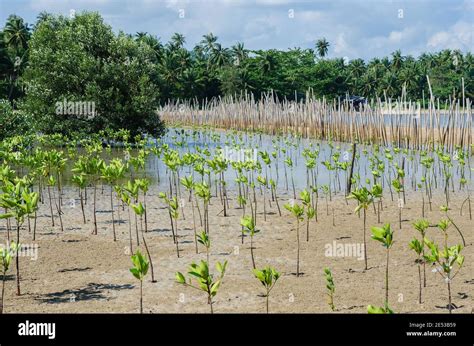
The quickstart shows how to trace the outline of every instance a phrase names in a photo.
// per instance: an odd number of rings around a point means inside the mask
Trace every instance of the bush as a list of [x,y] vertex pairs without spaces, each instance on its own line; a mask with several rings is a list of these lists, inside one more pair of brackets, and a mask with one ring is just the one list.
[[8,100],[0,100],[0,139],[17,135],[23,135],[33,131],[33,122],[30,116],[28,116],[25,112],[18,110],[14,110]]
[[45,133],[57,133],[68,134],[79,131],[89,133],[107,129],[116,130],[123,128],[130,130],[132,135],[147,133],[154,136],[161,135],[164,127],[156,112],[159,94],[158,87],[150,79],[157,67],[152,63],[153,51],[148,45],[141,44],[123,33],[114,34],[110,26],[106,25],[99,14],[85,12],[71,19],[63,16],[50,16],[38,25],[30,40],[30,59],[29,66],[25,72],[25,80],[28,85],[24,109],[32,114],[38,125],[38,129]]

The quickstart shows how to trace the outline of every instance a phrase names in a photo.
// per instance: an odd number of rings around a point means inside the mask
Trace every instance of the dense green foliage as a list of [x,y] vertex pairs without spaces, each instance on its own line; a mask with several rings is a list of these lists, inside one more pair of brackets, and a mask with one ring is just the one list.
[[6,135],[11,136],[20,135],[28,132],[32,123],[31,117],[27,115],[24,111],[20,110],[14,110],[11,104],[8,100],[4,100],[0,99],[0,138]]
[[31,34],[28,24],[24,23],[23,19],[12,14],[8,19],[4,28],[0,33],[0,98],[7,98],[11,101],[20,97],[24,94],[23,89],[24,84],[21,79],[23,73],[28,62],[28,44]]
[[[184,99],[202,100],[223,95],[251,92],[258,98],[265,92],[272,90],[278,97],[291,99],[304,97],[307,90],[311,89],[316,97],[343,97],[347,94],[364,96],[368,98],[399,97],[405,88],[407,99],[419,100],[430,95],[426,75],[430,78],[434,96],[443,99],[462,97],[462,78],[464,78],[465,96],[472,98],[474,94],[474,61],[472,53],[446,50],[435,53],[423,53],[419,57],[405,56],[398,50],[389,57],[377,58],[367,61],[360,59],[346,61],[342,58],[326,58],[331,44],[324,39],[317,40],[314,49],[297,48],[283,51],[273,49],[252,51],[245,48],[243,43],[237,43],[229,48],[222,46],[215,35],[209,33],[191,50],[185,49],[185,37],[177,32],[168,43],[163,44],[154,36],[141,32],[132,35],[122,33],[114,34],[98,13],[85,12],[72,18],[41,13],[33,26],[27,25],[19,16],[11,15],[0,34],[0,98],[9,100],[14,109],[22,109],[34,119],[30,127],[45,132],[57,132],[68,133],[80,129],[88,132],[109,129],[127,128],[134,134],[146,132],[156,135],[162,132],[162,125],[155,111],[158,106],[171,100]],[[95,112],[92,116],[72,116],[67,112],[58,112],[56,102],[95,102]]]
[[[160,122],[155,112],[158,94],[157,87],[150,78],[154,72],[153,64],[147,62],[153,55],[151,48],[146,45],[139,44],[132,39],[121,33],[115,37],[110,27],[106,26],[98,14],[77,16],[72,20],[61,17],[45,20],[37,26],[30,41],[29,66],[24,75],[29,87],[25,102],[25,108],[35,116],[41,129],[46,129],[50,132],[69,132],[79,127],[88,132],[95,132],[100,129],[109,128],[113,129],[128,128],[133,134],[144,132],[159,134]],[[58,113],[56,102],[64,101],[94,102],[96,114],[92,113],[85,116]]]
[[158,135],[162,132],[163,126],[156,112],[159,99],[158,87],[154,82],[155,66],[151,61],[155,52],[149,47],[122,33],[115,35],[98,14],[92,13],[69,18],[59,16],[41,15],[30,36],[29,27],[20,20],[23,30],[28,33],[26,40],[19,43],[11,43],[10,37],[16,37],[16,33],[6,34],[11,22],[16,23],[18,17],[10,17],[3,35],[5,45],[10,48],[2,50],[10,60],[21,51],[28,57],[27,65],[10,71],[6,68],[2,86],[4,93],[1,97],[8,98],[14,108],[22,110],[24,114],[31,115],[31,127],[46,133],[96,132],[104,129],[117,130],[123,128],[130,130],[133,135],[143,133]]

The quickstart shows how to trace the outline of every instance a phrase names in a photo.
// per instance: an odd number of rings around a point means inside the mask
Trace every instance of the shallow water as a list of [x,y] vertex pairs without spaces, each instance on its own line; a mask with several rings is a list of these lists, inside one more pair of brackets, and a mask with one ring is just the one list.
[[[195,153],[199,149],[207,149],[211,154],[210,159],[219,151],[229,162],[256,158],[262,163],[262,170],[259,174],[275,181],[279,193],[292,192],[292,176],[296,192],[309,187],[311,183],[311,173],[307,170],[303,153],[305,148],[319,151],[314,176],[318,187],[331,184],[331,192],[344,192],[352,156],[351,144],[294,137],[290,135],[280,136],[243,132],[216,130],[196,130],[181,128],[170,128],[160,140],[149,139],[148,148],[165,144],[179,152],[181,156],[187,152]],[[417,186],[421,181],[424,170],[420,162],[420,151],[409,150],[407,155],[401,150],[399,154],[394,153],[393,148],[389,148],[394,162],[405,165],[405,189],[407,194],[418,190]],[[169,186],[169,175],[162,159],[151,153],[146,159],[145,172],[135,172],[126,177],[146,177],[159,189],[166,190]],[[354,165],[354,176],[360,176],[359,181],[355,186],[373,186],[373,178],[370,160],[374,155],[376,146],[357,145],[357,152],[360,157],[356,157]],[[428,155],[435,159],[430,177],[433,192],[444,192],[443,166],[435,152]],[[385,167],[383,178],[378,180],[385,190],[389,190],[389,182],[395,178],[395,168],[385,156],[385,147],[379,146],[378,156]],[[451,170],[450,191],[459,191],[462,168],[455,154],[450,156],[453,164]],[[472,179],[472,157],[466,157],[464,169],[464,176],[467,182],[461,189],[470,191],[474,186]],[[347,162],[349,167],[346,171],[339,169],[330,171],[321,163],[327,160],[334,162],[331,158],[335,153],[339,153],[338,162]],[[229,163],[225,176],[227,189],[232,190],[238,188],[235,182],[236,172]],[[71,187],[72,167],[74,163],[69,160],[63,175],[63,187]],[[102,157],[107,161],[113,158],[127,159],[121,148],[113,148],[110,154],[103,153]],[[270,167],[266,168],[258,153],[260,151],[266,151],[270,154],[271,162]],[[180,177],[193,174],[195,181],[199,178],[197,173],[193,173],[190,167],[185,166],[179,171]],[[285,161],[288,156],[293,162],[293,169],[289,168]],[[138,153],[135,149],[131,151],[132,157]],[[272,157],[271,152],[276,152],[276,158]],[[212,175],[210,179],[214,182],[216,177]],[[181,146],[176,144],[182,142]]]
[[[150,139],[149,146],[160,145],[159,142],[179,151],[181,156],[185,153],[207,148],[211,153],[211,157],[216,154],[218,150],[222,150],[221,154],[229,160],[258,159],[264,165],[262,160],[258,155],[258,151],[277,152],[277,158],[270,156],[272,161],[270,167],[266,169],[267,178],[275,180],[278,190],[292,190],[291,176],[293,176],[295,188],[298,191],[308,187],[308,180],[311,175],[307,170],[305,163],[306,159],[303,155],[303,150],[307,148],[319,151],[316,168],[317,186],[331,184],[334,190],[344,191],[349,169],[345,170],[330,171],[321,163],[327,160],[331,160],[332,155],[339,153],[339,162],[348,162],[349,166],[352,158],[351,144],[325,141],[287,136],[274,136],[262,134],[215,130],[208,130],[198,131],[189,129],[171,128],[161,140]],[[393,162],[397,162],[401,166],[405,160],[405,186],[407,194],[410,190],[415,190],[416,184],[420,183],[423,173],[419,151],[409,150],[407,155],[401,151],[396,155],[392,148],[389,153],[394,157]],[[374,183],[370,165],[370,158],[374,153],[374,146],[358,145],[357,152],[361,155],[355,160],[354,169],[354,174],[360,175],[360,185],[370,186]],[[164,162],[151,153],[146,162],[146,176],[160,187],[167,188],[169,183]],[[441,171],[443,166],[435,152],[428,154],[434,158],[432,181],[432,190],[444,190]],[[388,188],[390,167],[390,179],[394,180],[395,170],[386,157],[384,151],[385,147],[380,147],[378,157],[385,166],[384,178],[381,182],[386,190]],[[461,166],[455,153],[451,158],[453,164],[451,184],[458,190],[461,177]],[[464,169],[464,175],[468,182],[464,188],[473,189],[471,164],[471,158],[467,157]],[[230,165],[225,174],[227,186],[231,189],[236,188],[235,180],[236,176],[235,170]],[[180,176],[192,174],[190,167],[186,167],[180,171]],[[289,156],[293,162],[293,169],[289,168],[284,161]],[[260,174],[265,177],[265,166]],[[118,151],[114,156],[120,156]],[[183,142],[177,146],[176,142]]]

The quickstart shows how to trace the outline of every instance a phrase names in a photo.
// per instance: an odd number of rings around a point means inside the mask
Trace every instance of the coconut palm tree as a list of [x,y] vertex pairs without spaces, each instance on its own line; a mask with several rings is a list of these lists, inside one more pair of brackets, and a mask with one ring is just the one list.
[[28,47],[28,42],[31,34],[30,33],[29,25],[20,17],[15,15],[12,15],[8,17],[4,30],[4,38],[7,45],[11,47],[17,52],[21,50],[26,50]]
[[138,41],[140,41],[144,39],[147,35],[147,32],[137,32],[135,35],[135,39]]
[[186,40],[183,34],[178,33],[174,33],[171,38],[170,43],[169,41],[169,46],[171,49],[172,50],[177,50],[180,48],[182,48],[186,41]]
[[351,76],[352,79],[357,79],[361,77],[365,73],[366,69],[365,63],[363,59],[355,59],[350,61],[349,65],[349,69]]
[[41,11],[36,18],[36,22],[34,26],[34,29],[36,29],[41,23],[46,21],[52,17],[52,14],[46,11]]
[[324,38],[320,38],[322,39],[317,40],[316,45],[316,49],[319,56],[319,57],[323,58],[327,55],[328,49],[330,45],[328,41]]
[[264,75],[268,73],[273,71],[275,69],[277,61],[272,51],[260,51],[259,54],[259,67],[262,75]]
[[217,42],[211,52],[209,62],[212,66],[217,67],[221,67],[229,63],[230,59],[230,52],[228,48],[223,48],[221,44]]
[[391,65],[393,70],[396,72],[401,69],[402,66],[404,61],[404,57],[402,55],[400,50],[396,50],[396,51],[392,53],[392,60]]
[[18,89],[19,77],[26,66],[28,59],[28,42],[31,35],[29,25],[23,21],[21,17],[14,15],[8,17],[5,27],[1,33],[0,38],[2,42],[0,45],[0,75],[5,76],[8,86],[8,98],[13,106],[13,100]]
[[231,47],[231,52],[235,60],[236,65],[240,66],[248,57],[248,50],[244,48],[244,44],[240,42],[239,42]]
[[201,40],[200,44],[203,48],[203,51],[208,54],[210,54],[215,47],[218,37],[216,36],[211,32],[211,33],[203,35],[203,39]]
[[136,40],[140,42],[142,42],[149,46],[153,50],[156,61],[160,61],[163,54],[163,46],[159,39],[154,36],[147,34],[144,35],[146,36],[142,36],[138,37],[139,34],[141,35],[142,33],[137,33],[137,37]]

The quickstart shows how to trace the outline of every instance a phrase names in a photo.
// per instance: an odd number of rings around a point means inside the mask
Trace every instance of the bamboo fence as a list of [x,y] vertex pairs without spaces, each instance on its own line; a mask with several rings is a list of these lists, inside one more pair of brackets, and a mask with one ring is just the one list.
[[467,98],[462,100],[450,100],[443,103],[431,97],[427,108],[423,108],[415,102],[407,101],[402,97],[398,99],[384,102],[380,99],[368,103],[357,109],[347,100],[339,101],[313,98],[309,91],[305,98],[296,101],[280,100],[272,93],[265,94],[259,101],[250,94],[215,98],[200,103],[196,100],[176,101],[169,102],[158,110],[158,114],[167,124],[185,126],[209,126],[226,129],[250,131],[258,131],[270,134],[299,134],[304,137],[345,142],[354,142],[370,144],[393,145],[404,148],[429,150],[441,145],[445,150],[452,151],[458,146],[465,150],[472,149],[473,137],[473,117],[471,101]]

